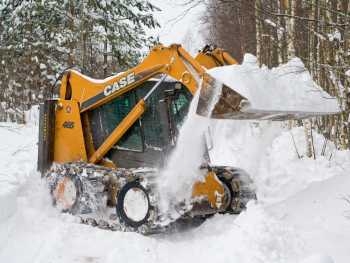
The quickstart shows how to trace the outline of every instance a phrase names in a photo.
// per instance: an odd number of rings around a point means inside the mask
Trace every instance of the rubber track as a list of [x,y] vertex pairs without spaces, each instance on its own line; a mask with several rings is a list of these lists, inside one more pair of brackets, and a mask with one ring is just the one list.
[[[154,193],[152,181],[154,177],[154,170],[126,169],[122,168],[112,169],[82,162],[74,162],[76,163],[55,164],[46,175],[47,182],[52,193],[56,183],[61,177],[68,176],[74,178],[74,180],[79,180],[81,186],[78,203],[69,211],[62,211],[71,213],[79,217],[81,223],[104,229],[113,231],[136,232],[144,234],[150,234],[158,232],[163,232],[163,227],[159,227],[156,223],[158,218],[157,211],[157,199]],[[106,203],[107,195],[105,187],[106,182],[111,176],[115,179],[118,187],[118,191],[128,182],[138,179],[148,192],[152,208],[151,215],[147,223],[137,228],[133,228],[126,225],[119,221],[115,208],[107,208]]]
[[[82,162],[75,162],[60,165],[55,164],[46,175],[47,181],[52,192],[57,181],[64,176],[69,176],[80,181],[82,188],[80,193],[79,204],[70,211],[65,211],[73,214],[80,218],[80,223],[107,230],[129,232],[137,232],[146,235],[167,232],[171,232],[175,229],[182,229],[187,228],[184,224],[191,225],[197,225],[204,220],[207,216],[192,218],[184,217],[173,220],[163,215],[160,215],[157,206],[157,198],[154,181],[157,172],[153,169],[126,169],[124,168],[112,169]],[[106,201],[105,183],[107,178],[112,176],[116,180],[119,191],[127,182],[138,180],[148,192],[152,209],[150,218],[147,223],[137,228],[127,226],[120,221],[115,208],[107,208]],[[239,191],[235,195],[235,201],[238,204],[236,208],[228,210],[227,213],[238,214],[245,208],[248,201],[256,198],[254,188],[251,180],[247,174],[238,170],[227,167],[217,167],[211,169],[220,177],[226,178],[230,181],[239,181]],[[162,223],[162,218],[166,218],[167,226]]]

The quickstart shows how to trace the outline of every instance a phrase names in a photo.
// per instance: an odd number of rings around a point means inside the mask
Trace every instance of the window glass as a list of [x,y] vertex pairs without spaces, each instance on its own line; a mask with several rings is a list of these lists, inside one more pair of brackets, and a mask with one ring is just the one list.
[[[146,110],[141,119],[142,123],[144,140],[145,142],[145,146],[155,149],[161,148],[165,145],[164,130],[163,132],[164,125],[162,122],[160,115],[160,107],[159,102],[163,96],[164,90],[169,83],[162,83],[160,87],[154,91],[148,99],[147,103],[148,103]],[[141,98],[145,96],[151,89],[156,83],[156,81],[147,81],[146,83],[142,84],[143,86],[137,90],[137,96]]]
[[[90,116],[92,129],[93,133],[93,139],[96,149],[100,146],[119,124],[126,116],[136,104],[136,98],[134,92],[130,92],[92,111]],[[139,151],[143,151],[143,145],[141,129],[139,121],[136,121],[133,125],[123,136],[118,142],[115,147],[122,149],[126,149]]]
[[190,103],[191,95],[183,86],[180,91],[176,91],[180,93],[173,99],[171,106],[171,112],[173,116],[173,118],[177,128],[178,129],[180,128],[188,112]]

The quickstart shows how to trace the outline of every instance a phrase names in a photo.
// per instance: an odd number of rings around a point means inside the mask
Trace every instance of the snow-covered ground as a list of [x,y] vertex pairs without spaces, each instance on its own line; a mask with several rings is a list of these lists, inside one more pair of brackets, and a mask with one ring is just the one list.
[[329,142],[324,156],[320,156],[323,143],[323,137],[314,133],[314,138],[317,155],[315,160],[306,158],[298,159],[292,140],[292,133],[300,155],[305,155],[304,136],[302,128],[286,129],[277,123],[263,122],[259,124],[253,122],[225,121],[215,123],[212,128],[212,134],[219,136],[213,143],[211,154],[215,163],[239,164],[251,173],[256,182],[259,202],[249,204],[248,210],[238,216],[224,215],[216,215],[199,227],[185,232],[168,235],[144,236],[134,233],[111,232],[79,224],[73,216],[59,213],[51,204],[49,194],[36,169],[36,151],[37,125],[33,121],[24,126],[0,122],[0,262],[54,262],[195,262],[254,262],[348,263],[350,258],[350,204],[343,199],[350,194],[350,153],[346,151],[339,151]]

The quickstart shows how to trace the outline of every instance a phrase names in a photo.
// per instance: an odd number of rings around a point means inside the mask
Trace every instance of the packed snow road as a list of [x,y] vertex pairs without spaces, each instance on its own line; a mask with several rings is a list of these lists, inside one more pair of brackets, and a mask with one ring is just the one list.
[[221,140],[214,142],[213,152],[216,162],[238,162],[252,174],[257,184],[259,203],[250,203],[247,211],[237,216],[217,215],[207,221],[199,227],[184,232],[167,235],[144,236],[134,233],[111,232],[80,224],[76,218],[70,215],[60,213],[52,206],[47,188],[36,171],[36,150],[37,126],[32,122],[26,126],[4,123],[0,123],[0,262],[54,262],[194,262],[240,262],[253,263],[257,262],[348,263],[350,258],[350,204],[343,199],[350,195],[350,153],[346,151],[336,151],[329,142],[325,157],[319,155],[323,141],[322,136],[316,134],[314,140],[318,154],[316,160],[298,159],[289,133],[293,133],[300,154],[304,154],[304,134],[302,128],[295,128],[290,131],[283,129],[275,124],[263,123],[258,125],[247,122],[239,124],[232,122],[223,122],[215,124],[212,132],[220,136]]

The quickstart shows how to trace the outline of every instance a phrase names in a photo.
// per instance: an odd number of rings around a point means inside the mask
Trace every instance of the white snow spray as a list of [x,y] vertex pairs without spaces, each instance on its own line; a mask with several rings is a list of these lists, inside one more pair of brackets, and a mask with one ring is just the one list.
[[[161,205],[161,210],[170,213],[171,218],[180,216],[179,212],[175,210],[175,205],[191,199],[193,183],[204,178],[199,168],[202,162],[205,147],[203,135],[209,125],[214,131],[213,149],[209,155],[219,163],[239,167],[254,175],[258,173],[262,154],[274,137],[276,130],[267,123],[261,124],[255,124],[247,120],[243,125],[242,121],[231,121],[224,123],[219,121],[215,122],[207,118],[196,115],[196,111],[200,93],[198,89],[191,103],[188,115],[180,131],[176,147],[170,156],[166,166],[161,172],[159,186]],[[335,100],[329,100],[330,96],[314,83],[300,60],[293,60],[286,64],[271,70],[265,67],[260,68],[255,57],[247,54],[242,64],[215,68],[207,71],[216,81],[210,96],[211,100],[208,103],[208,114],[210,115],[221,93],[222,82],[249,100],[252,109],[271,111],[292,111],[299,110],[323,112],[337,112],[339,108]],[[310,91],[315,92],[315,96],[310,96]]]
[[[171,219],[175,219],[181,216],[181,214],[174,207],[181,202],[186,203],[190,200],[192,193],[192,188],[195,181],[203,180],[205,174],[199,169],[204,160],[205,144],[204,137],[204,133],[210,124],[210,118],[197,115],[196,112],[198,102],[200,94],[200,89],[198,89],[191,102],[188,114],[180,130],[178,138],[176,143],[176,147],[168,159],[168,161],[164,169],[161,171],[158,183],[162,212],[168,214]],[[222,83],[216,83],[214,87],[213,94],[209,102],[208,115],[211,113],[221,93]]]

